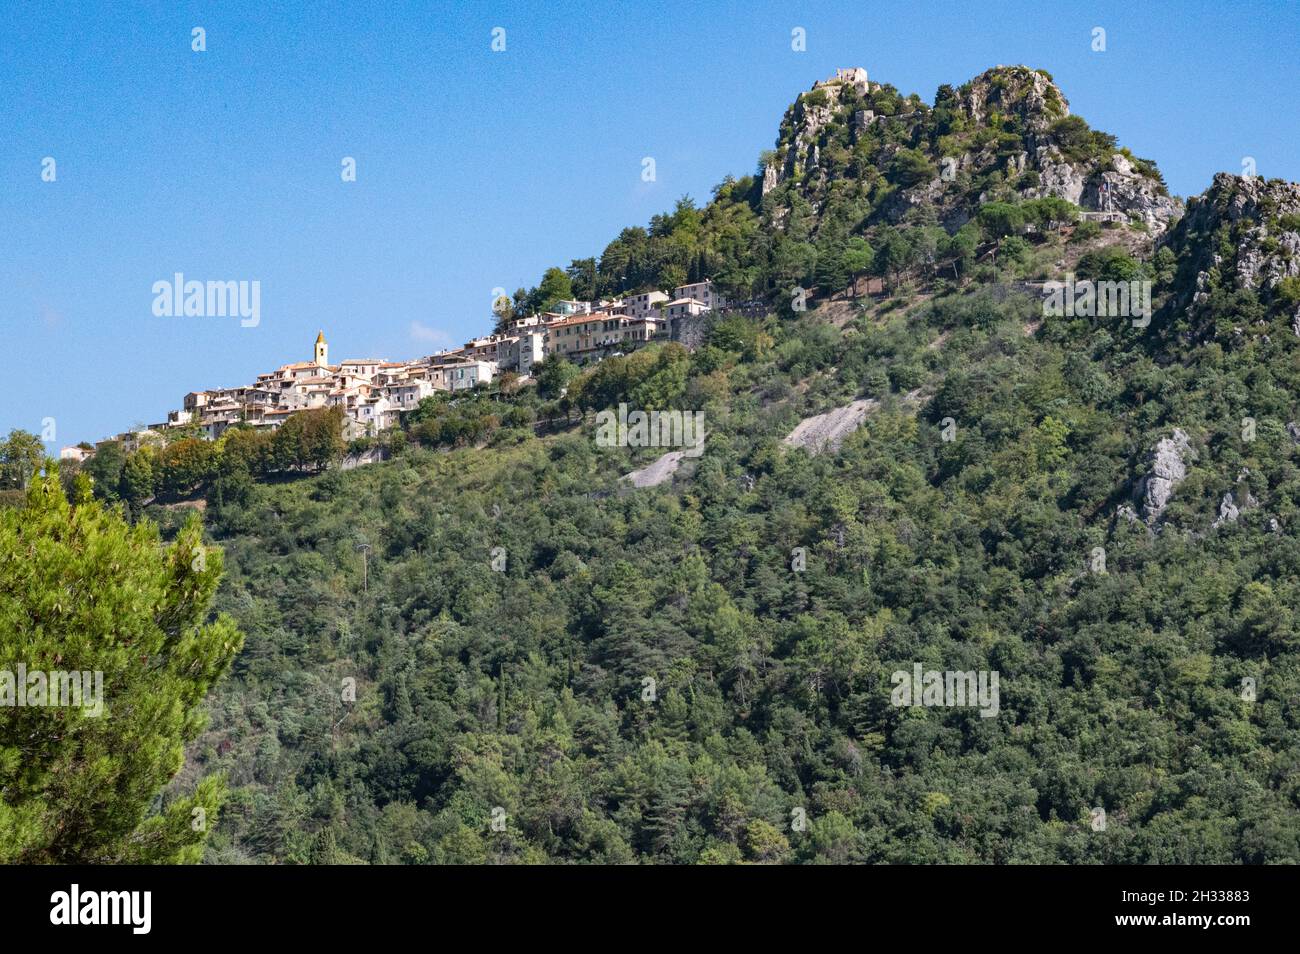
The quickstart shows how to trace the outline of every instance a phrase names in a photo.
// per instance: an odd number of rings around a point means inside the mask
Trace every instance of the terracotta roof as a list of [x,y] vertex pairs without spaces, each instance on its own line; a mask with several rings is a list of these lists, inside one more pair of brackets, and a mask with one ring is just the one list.
[[595,312],[595,313],[573,316],[548,323],[547,328],[563,327],[591,322],[601,322],[607,320],[612,320],[622,316],[614,316],[604,312]]

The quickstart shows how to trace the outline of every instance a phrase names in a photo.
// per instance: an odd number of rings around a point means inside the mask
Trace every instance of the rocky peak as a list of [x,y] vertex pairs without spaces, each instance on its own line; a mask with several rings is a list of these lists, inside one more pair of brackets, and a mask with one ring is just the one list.
[[[1023,66],[1000,66],[982,73],[957,89],[941,86],[931,107],[914,95],[905,97],[892,87],[869,81],[865,69],[843,70],[815,84],[786,111],[775,150],[764,159],[762,194],[768,195],[786,185],[818,210],[835,184],[845,181],[872,205],[868,218],[896,223],[918,206],[933,207],[940,222],[953,231],[969,220],[983,203],[1058,197],[1089,211],[1113,213],[1117,220],[1138,219],[1157,236],[1182,214],[1181,204],[1167,192],[1155,164],[1138,158],[1070,113],[1069,104],[1048,73]],[[780,192],[773,219],[780,226],[786,194]]]
[[[776,153],[764,166],[763,193],[808,169],[816,169],[818,165],[819,142],[823,132],[846,105],[861,106],[879,85],[873,86],[864,67],[839,68],[834,75],[814,83],[812,89],[801,95],[786,112]],[[874,116],[874,111],[863,108],[852,108],[854,126]]]
[[1043,132],[1057,119],[1069,115],[1068,102],[1047,73],[1024,66],[1003,66],[999,65],[974,78],[962,86],[958,92],[958,101],[963,112],[976,124],[985,124],[996,114],[1001,117],[1017,117],[1030,131]]
[[[1267,304],[1279,299],[1283,280],[1300,278],[1300,185],[1274,179],[1218,173],[1208,191],[1190,200],[1186,214],[1164,242],[1180,258],[1180,286],[1187,289],[1174,305],[1193,314],[1216,289],[1256,291]],[[1300,307],[1291,314],[1295,331],[1300,336]]]

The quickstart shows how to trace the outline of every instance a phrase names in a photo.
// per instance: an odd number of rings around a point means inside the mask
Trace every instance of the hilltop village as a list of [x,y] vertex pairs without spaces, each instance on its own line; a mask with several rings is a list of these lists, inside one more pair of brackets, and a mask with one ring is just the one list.
[[[463,346],[407,361],[366,358],[329,363],[329,345],[322,330],[316,337],[311,360],[287,364],[259,375],[249,384],[186,393],[181,408],[170,412],[166,421],[112,437],[129,450],[181,428],[212,441],[238,423],[260,430],[277,430],[291,415],[306,409],[338,407],[344,411],[344,438],[370,437],[398,425],[401,413],[415,408],[421,400],[439,391],[456,392],[487,384],[506,372],[529,380],[534,366],[553,354],[579,365],[633,349],[652,341],[682,337],[691,320],[727,304],[710,279],[674,288],[672,296],[660,291],[643,292],[618,299],[593,301],[561,300],[545,313],[514,319],[498,333],[468,341]],[[80,447],[67,447],[60,452],[63,458],[83,459],[92,452]]]

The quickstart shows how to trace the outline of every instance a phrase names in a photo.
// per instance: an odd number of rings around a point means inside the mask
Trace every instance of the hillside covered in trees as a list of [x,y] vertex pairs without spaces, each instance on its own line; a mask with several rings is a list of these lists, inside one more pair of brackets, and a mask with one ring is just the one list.
[[[1076,118],[1047,74],[1016,66],[991,71],[926,103],[886,85],[820,84],[793,104],[756,175],[723,182],[703,208],[689,201],[515,295],[514,310],[713,277],[737,300],[766,305],[714,316],[698,349],[667,341],[581,369],[548,357],[531,384],[507,378],[470,394],[427,399],[386,442],[389,461],[346,471],[335,466],[346,448],[326,414],[271,437],[234,430],[213,445],[100,451],[85,465],[99,497],[175,536],[196,507],[225,567],[213,605],[245,638],[163,806],[216,775],[228,791],[204,855],[209,863],[818,863],[1300,863],[1300,401],[1300,187],[1223,175],[1186,205],[1166,192],[1157,167]],[[663,451],[597,446],[593,412],[616,406],[704,411],[704,451],[659,487],[635,488],[622,478]],[[891,705],[892,672],[930,669],[998,672],[999,711]],[[1153,314],[1047,314],[1038,283],[1079,280],[1150,283]],[[783,441],[803,418],[864,399],[865,419],[839,448],[814,454]],[[881,278],[881,293],[861,293],[865,276]]]

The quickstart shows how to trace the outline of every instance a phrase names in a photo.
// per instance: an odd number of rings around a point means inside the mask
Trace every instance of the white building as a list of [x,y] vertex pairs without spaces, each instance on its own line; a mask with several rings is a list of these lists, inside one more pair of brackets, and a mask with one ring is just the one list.
[[590,314],[592,311],[592,303],[587,301],[567,300],[561,300],[555,304],[554,312],[564,317],[568,317],[579,314]]
[[545,332],[534,330],[521,335],[507,337],[500,344],[498,351],[498,368],[502,371],[512,371],[523,377],[530,376],[533,365],[542,361],[545,354]]
[[672,298],[676,300],[685,299],[693,299],[701,303],[711,310],[720,310],[726,307],[727,302],[725,298],[714,285],[710,278],[703,281],[680,286],[674,288]]

